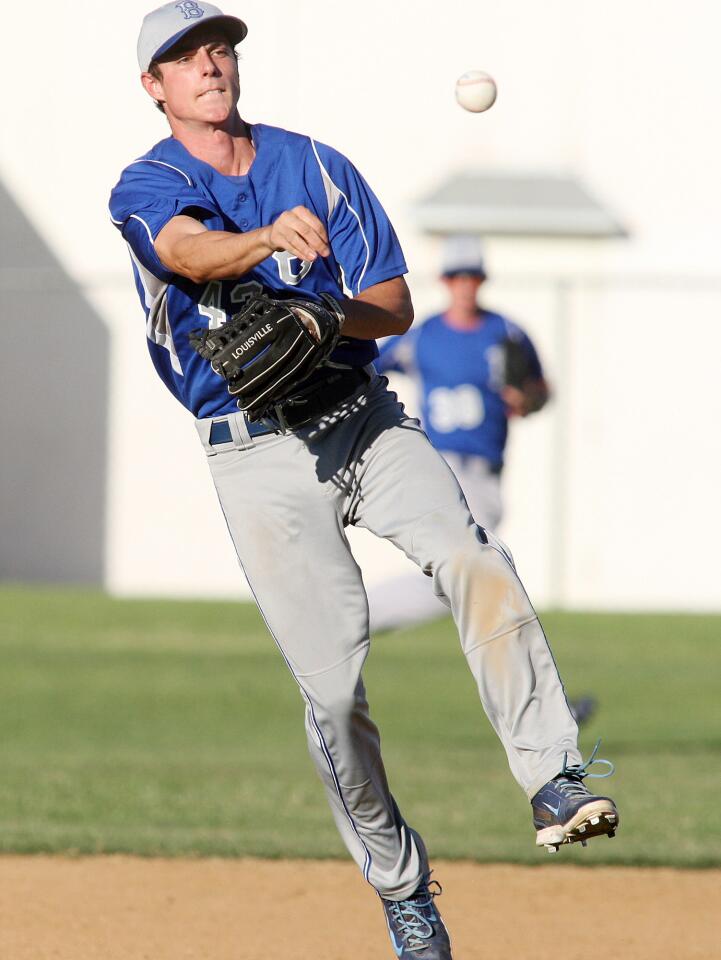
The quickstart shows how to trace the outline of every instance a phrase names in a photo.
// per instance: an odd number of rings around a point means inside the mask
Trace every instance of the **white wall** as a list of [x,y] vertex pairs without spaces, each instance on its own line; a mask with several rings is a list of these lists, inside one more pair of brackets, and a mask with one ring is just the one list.
[[[349,153],[378,192],[396,224],[407,254],[418,314],[436,307],[440,294],[433,284],[438,245],[415,231],[411,203],[451,171],[471,166],[502,170],[565,170],[578,174],[631,228],[631,241],[579,249],[563,244],[497,242],[489,247],[492,305],[507,309],[538,338],[558,391],[555,407],[513,430],[508,477],[506,534],[535,599],[596,606],[721,607],[715,552],[721,529],[715,496],[721,471],[717,426],[721,412],[714,373],[721,345],[718,292],[646,284],[628,289],[616,281],[639,273],[721,277],[718,260],[721,231],[721,139],[718,133],[717,45],[721,8],[714,0],[692,0],[649,3],[506,0],[502,5],[368,0],[364,4],[246,0],[225,8],[245,18],[251,31],[241,48],[242,111],[248,117],[311,133]],[[109,585],[119,592],[235,592],[241,581],[192,426],[156,378],[144,351],[142,314],[135,300],[125,248],[106,216],[107,194],[123,165],[165,134],[164,122],[139,88],[134,50],[139,23],[150,3],[126,0],[122,5],[38,0],[33,9],[39,40],[17,6],[4,11],[6,93],[1,102],[0,177],[107,320],[114,342]],[[487,115],[467,115],[453,103],[453,82],[462,71],[478,66],[499,80],[499,101]],[[549,276],[590,274],[607,278],[602,288],[574,284],[562,320]],[[370,581],[386,565],[361,537],[357,546]],[[531,272],[540,282],[522,289],[511,278]]]

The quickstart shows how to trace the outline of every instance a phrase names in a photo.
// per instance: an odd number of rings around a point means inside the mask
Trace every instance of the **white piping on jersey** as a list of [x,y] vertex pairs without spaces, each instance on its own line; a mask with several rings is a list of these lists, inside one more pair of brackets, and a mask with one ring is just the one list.
[[131,214],[130,218],[138,220],[145,228],[146,231],[151,244],[154,248],[154,240],[150,229],[147,223],[139,216],[135,214]]
[[312,148],[320,169],[329,209],[328,214],[329,218],[334,211],[340,197],[344,200],[348,209],[356,219],[366,250],[366,258],[356,285],[356,293],[360,293],[360,285],[367,269],[370,257],[370,248],[358,213],[351,205],[347,197],[343,192],[332,180],[328,172],[324,166],[319,156],[315,141],[310,137]]
[[339,263],[339,268],[341,276],[342,289],[345,296],[352,296],[352,290],[348,285],[346,279],[345,272],[342,265]]
[[177,353],[173,339],[167,312],[167,296],[168,284],[153,275],[138,259],[128,242],[129,252],[138,274],[144,293],[144,299],[148,314],[146,326],[146,336],[150,341],[167,350],[169,354],[172,368],[180,376],[184,375]]
[[322,181],[328,206],[328,217],[330,217],[334,211],[338,201],[342,195],[341,191],[332,181],[319,156],[315,142],[312,138],[310,140],[316,160],[321,170]]
[[182,170],[168,163],[161,161],[144,158],[132,162],[127,167],[142,163],[153,163],[165,166],[181,174],[186,180],[189,186],[193,185],[191,178]]

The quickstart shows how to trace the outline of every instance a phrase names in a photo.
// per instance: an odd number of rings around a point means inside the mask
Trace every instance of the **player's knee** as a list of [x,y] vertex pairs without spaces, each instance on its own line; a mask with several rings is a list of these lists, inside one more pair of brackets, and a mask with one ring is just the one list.
[[321,723],[328,722],[333,726],[339,728],[346,728],[352,726],[359,716],[366,712],[367,706],[364,692],[362,688],[345,688],[339,687],[324,697],[323,703],[318,712]]
[[424,517],[419,523],[414,533],[413,545],[422,568],[434,575],[443,565],[459,568],[472,564],[483,563],[483,557],[487,554],[492,555],[500,550],[501,556],[510,562],[510,554],[490,532],[476,524],[466,512],[450,516],[444,511],[438,511]]
[[449,564],[459,576],[465,573],[466,577],[475,578],[491,575],[515,580],[515,569],[510,551],[504,544],[482,528],[477,528],[476,535],[467,539],[465,543],[459,545],[457,550],[451,555]]
[[464,512],[440,508],[423,516],[416,524],[413,531],[412,549],[422,569],[431,571],[440,563],[458,551],[471,538],[475,537],[475,527],[469,515]]

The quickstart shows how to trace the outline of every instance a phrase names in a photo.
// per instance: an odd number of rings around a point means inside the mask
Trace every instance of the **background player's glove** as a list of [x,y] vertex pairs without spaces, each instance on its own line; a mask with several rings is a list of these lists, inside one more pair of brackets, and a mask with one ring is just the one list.
[[502,394],[509,416],[526,416],[539,410],[544,406],[548,398],[548,390],[544,380],[538,376],[538,372],[527,349],[521,341],[508,337],[503,343],[504,355],[504,385]]
[[503,343],[504,355],[504,381],[506,386],[514,387],[519,390],[524,390],[530,380],[536,379],[536,375],[532,369],[531,362],[528,352],[521,341],[510,338],[506,338]]
[[337,343],[344,315],[339,304],[329,295],[321,294],[321,303],[303,299],[278,300],[262,294],[251,299],[241,311],[218,329],[193,331],[190,335],[191,346],[210,363],[214,371],[226,380],[229,392],[237,397],[238,405],[252,422],[260,419],[296,392],[299,385],[327,359]]

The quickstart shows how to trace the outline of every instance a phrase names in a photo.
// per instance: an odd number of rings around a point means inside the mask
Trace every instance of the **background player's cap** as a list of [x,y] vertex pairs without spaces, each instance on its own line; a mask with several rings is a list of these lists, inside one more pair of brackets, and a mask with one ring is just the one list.
[[475,236],[458,235],[449,237],[444,244],[442,258],[442,277],[451,277],[461,274],[470,274],[483,279],[486,275],[480,240]]
[[243,21],[235,17],[226,15],[217,7],[202,0],[198,3],[193,0],[170,1],[145,15],[138,38],[137,49],[138,62],[142,72],[147,71],[151,62],[169,50],[190,30],[210,22],[216,22],[234,45],[242,41],[247,33],[247,27]]

